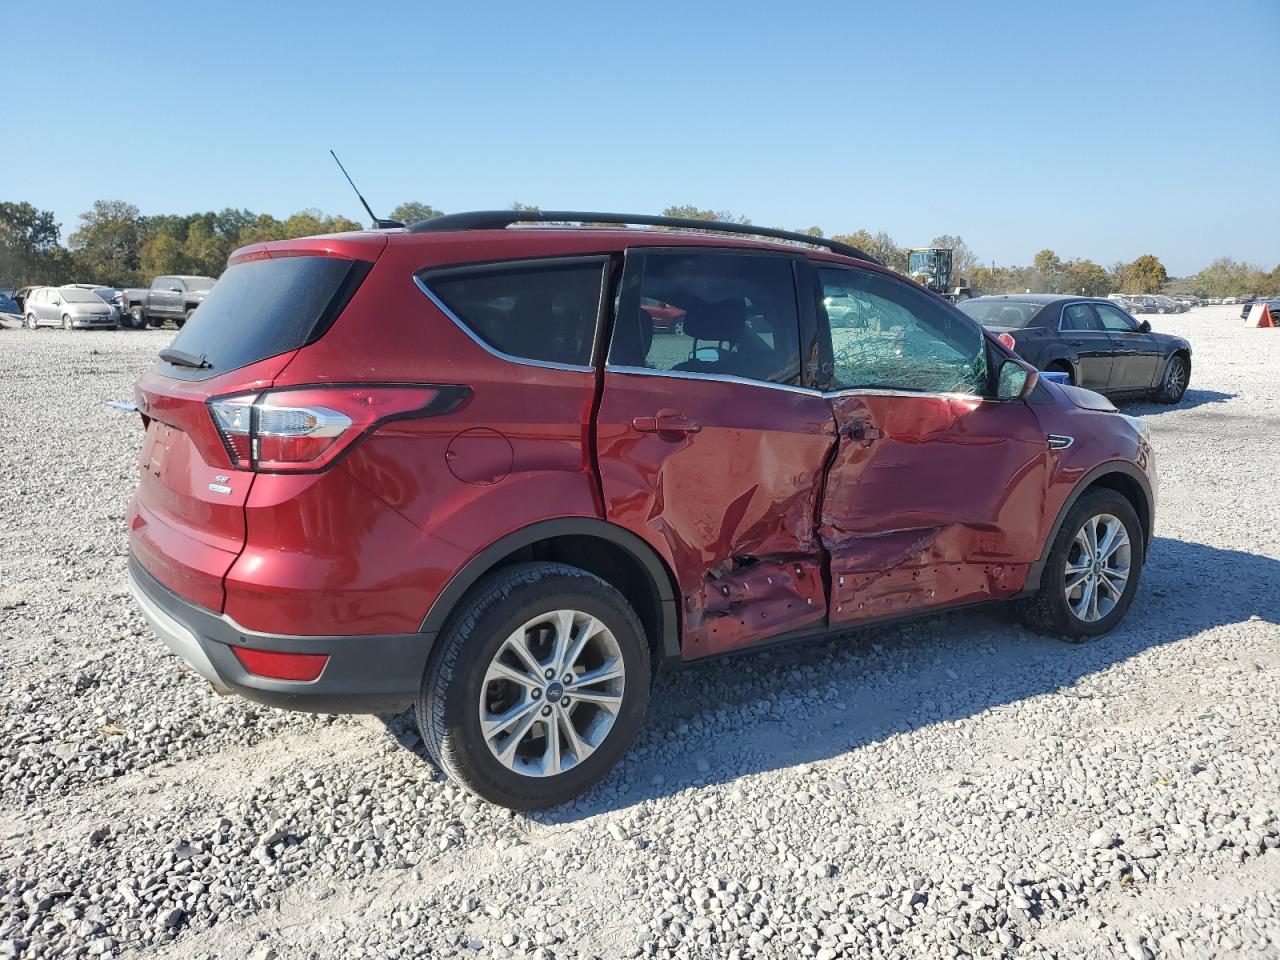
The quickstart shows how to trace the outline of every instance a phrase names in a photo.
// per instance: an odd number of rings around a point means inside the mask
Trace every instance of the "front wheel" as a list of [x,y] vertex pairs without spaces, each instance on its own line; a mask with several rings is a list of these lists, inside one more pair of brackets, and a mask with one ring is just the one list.
[[62,326],[64,330],[70,331],[73,327],[73,323],[72,318],[68,315],[62,315]]
[[601,780],[622,756],[643,720],[649,694],[650,660],[648,641],[633,609],[613,586],[584,570],[556,563],[522,563],[497,570],[475,586],[455,612],[424,675],[417,711],[420,730],[430,753],[449,776],[485,800],[514,809],[541,809],[573,799]]
[[1069,512],[1056,537],[1042,575],[1039,591],[1019,602],[1022,621],[1033,630],[1077,642],[1106,633],[1118,624],[1131,604],[1138,585],[1145,556],[1145,541],[1135,509],[1125,497],[1110,489],[1098,489],[1085,493]]
[[34,313],[28,313],[25,318],[25,326],[29,329],[35,331],[38,326],[38,321]]
[[133,329],[138,330],[146,328],[147,322],[143,309],[139,306],[131,307],[129,312]]
[[1160,386],[1155,395],[1156,401],[1165,404],[1175,404],[1181,400],[1189,384],[1189,366],[1185,358],[1180,355],[1174,355],[1167,363],[1164,377]]

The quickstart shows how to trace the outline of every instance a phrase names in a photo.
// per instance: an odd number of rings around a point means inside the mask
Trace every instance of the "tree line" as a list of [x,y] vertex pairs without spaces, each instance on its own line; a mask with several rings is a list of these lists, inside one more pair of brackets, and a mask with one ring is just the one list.
[[[99,200],[79,216],[79,223],[63,243],[61,226],[52,214],[25,202],[0,202],[0,287],[91,281],[114,286],[143,286],[160,274],[191,274],[218,277],[234,249],[251,243],[362,229],[360,222],[308,208],[282,220],[268,214],[230,208],[217,212],[145,216],[131,202]],[[1105,267],[1089,259],[1061,259],[1052,249],[1041,250],[1027,266],[988,266],[957,234],[934,237],[927,246],[953,249],[953,273],[981,293],[1067,293],[1101,297],[1111,292],[1192,294],[1207,297],[1271,295],[1280,291],[1280,264],[1268,272],[1254,265],[1223,257],[1193,275],[1173,279],[1153,253]],[[887,232],[862,229],[829,237],[863,249],[897,272],[906,273],[908,251]],[[750,219],[732,212],[682,205],[665,208],[663,216],[752,224]],[[418,200],[398,205],[389,216],[407,224],[443,215],[441,210]],[[819,226],[794,231],[816,237],[827,236]],[[515,201],[510,209],[535,211],[539,208]]]

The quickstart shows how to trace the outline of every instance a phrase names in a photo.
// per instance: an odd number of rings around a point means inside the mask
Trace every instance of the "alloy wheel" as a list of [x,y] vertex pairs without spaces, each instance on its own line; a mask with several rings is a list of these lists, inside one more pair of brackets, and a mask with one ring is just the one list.
[[1171,360],[1166,387],[1166,394],[1171,397],[1179,397],[1186,389],[1186,371],[1185,364],[1182,359],[1176,357]]
[[1123,523],[1112,514],[1099,514],[1088,519],[1077,532],[1070,546],[1064,573],[1064,592],[1068,607],[1077,619],[1090,623],[1103,619],[1113,611],[1123,596],[1129,578],[1132,550],[1128,533]]
[[623,703],[625,672],[621,648],[613,634],[599,619],[580,611],[563,609],[536,616],[511,633],[499,648],[487,668],[481,687],[478,707],[482,737],[494,757],[511,771],[530,777],[549,777],[566,771],[585,761],[609,736]]

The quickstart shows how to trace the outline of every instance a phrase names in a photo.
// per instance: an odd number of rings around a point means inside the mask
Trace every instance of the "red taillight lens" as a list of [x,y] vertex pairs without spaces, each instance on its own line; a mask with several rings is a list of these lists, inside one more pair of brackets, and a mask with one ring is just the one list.
[[998,335],[996,339],[1002,345],[1011,351],[1014,351],[1016,347],[1016,342],[1014,337],[1010,334],[1006,332]]
[[233,653],[247,671],[258,676],[275,679],[298,681],[313,681],[319,677],[327,663],[328,654],[304,654],[259,650],[243,647],[232,647]]
[[427,416],[450,409],[469,392],[464,387],[405,386],[313,387],[276,390],[219,398],[209,401],[209,409],[234,468],[278,472],[314,471],[324,468],[366,432],[385,420],[416,415]]

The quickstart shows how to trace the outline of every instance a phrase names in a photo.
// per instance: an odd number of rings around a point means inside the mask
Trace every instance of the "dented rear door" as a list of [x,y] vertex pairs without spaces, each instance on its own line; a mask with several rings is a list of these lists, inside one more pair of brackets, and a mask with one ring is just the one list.
[[[735,649],[785,632],[822,626],[826,619],[825,556],[815,528],[824,470],[836,443],[830,402],[817,391],[801,387],[792,256],[696,249],[632,252],[627,257],[597,423],[597,456],[607,517],[643,537],[665,558],[675,575],[682,606],[683,656],[690,659]],[[659,300],[681,311],[679,322],[655,332],[650,314],[641,309],[641,296]]]

